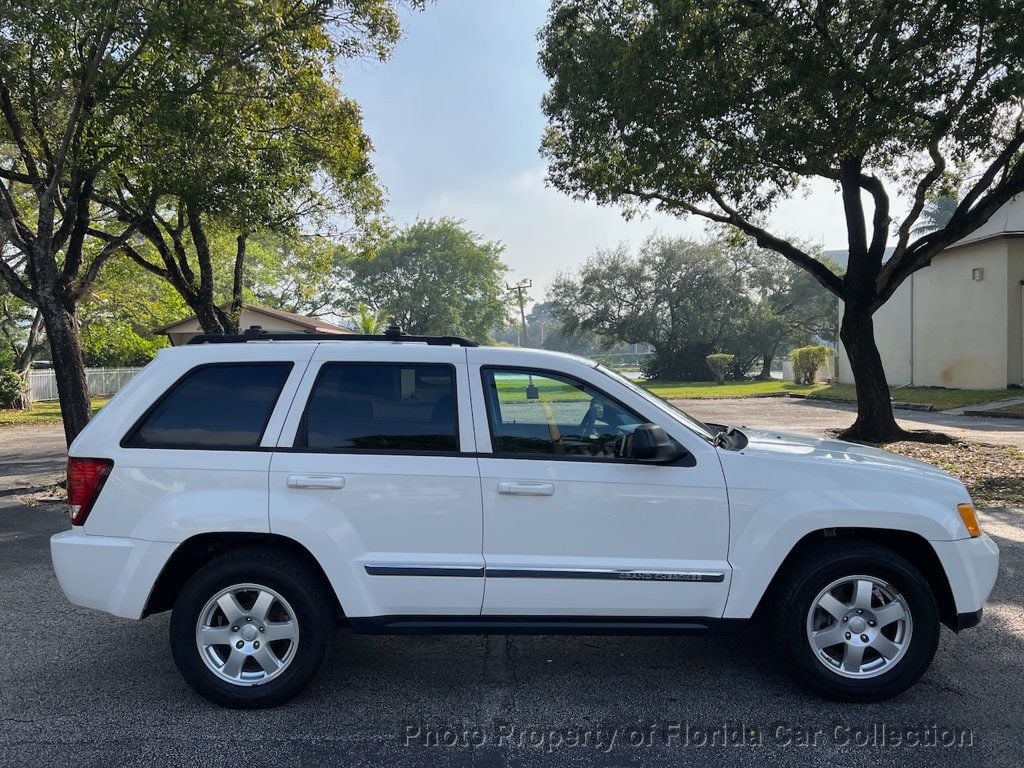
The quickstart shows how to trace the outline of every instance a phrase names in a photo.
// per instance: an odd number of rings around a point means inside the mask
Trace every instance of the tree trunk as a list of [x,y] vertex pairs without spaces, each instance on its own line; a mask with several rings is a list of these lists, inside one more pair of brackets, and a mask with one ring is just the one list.
[[758,379],[763,380],[771,380],[771,367],[774,357],[774,353],[765,353],[762,357],[762,366],[761,371],[758,376]]
[[192,308],[201,327],[206,334],[225,334],[227,331],[222,318],[223,313],[218,311],[216,305],[204,303],[201,297],[197,297],[191,307]]
[[47,296],[39,305],[51,348],[56,382],[60,401],[66,441],[69,446],[91,418],[91,406],[87,383],[79,329],[76,318],[55,297]]
[[839,436],[844,439],[881,443],[909,438],[907,434],[896,422],[893,414],[890,393],[880,355],[875,341],[872,317],[869,313],[846,305],[843,316],[840,331],[840,337],[846,349],[856,386],[858,411],[855,423]]
[[33,403],[30,377],[32,360],[36,347],[40,342],[43,329],[42,312],[37,307],[30,326],[24,347],[16,362],[16,371],[22,379],[22,392],[14,407],[23,410],[30,410]]

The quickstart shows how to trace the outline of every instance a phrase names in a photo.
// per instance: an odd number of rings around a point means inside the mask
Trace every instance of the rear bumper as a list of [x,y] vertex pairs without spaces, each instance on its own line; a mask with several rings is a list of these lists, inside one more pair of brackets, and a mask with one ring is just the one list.
[[127,538],[87,535],[79,527],[54,535],[51,539],[51,556],[56,577],[66,597],[74,604],[127,618],[140,619],[154,583],[177,545],[163,542],[150,542]]
[[996,544],[983,533],[980,537],[950,541],[935,541],[931,542],[940,560],[947,577],[953,597],[957,616],[955,630],[965,629],[976,625],[980,620],[982,609],[994,585],[998,571],[999,553]]

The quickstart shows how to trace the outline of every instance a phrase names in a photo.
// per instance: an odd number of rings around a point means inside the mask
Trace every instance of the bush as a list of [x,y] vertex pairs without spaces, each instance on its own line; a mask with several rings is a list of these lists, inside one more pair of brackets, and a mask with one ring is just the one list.
[[706,356],[714,351],[712,345],[700,343],[688,343],[680,345],[665,344],[644,360],[641,366],[646,379],[666,381],[706,381],[713,376],[706,362]]
[[715,377],[717,384],[724,384],[726,373],[736,360],[736,356],[732,354],[720,353],[706,355],[706,361],[709,368]]
[[20,399],[23,387],[23,380],[14,370],[0,370],[0,408],[12,408],[16,406]]
[[829,347],[821,345],[809,345],[792,350],[790,357],[794,367],[795,382],[799,384],[814,384],[817,370],[830,359],[832,351]]

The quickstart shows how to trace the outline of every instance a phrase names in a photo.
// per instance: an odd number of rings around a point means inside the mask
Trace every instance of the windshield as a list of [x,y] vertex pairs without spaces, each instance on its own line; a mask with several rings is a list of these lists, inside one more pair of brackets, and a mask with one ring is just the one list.
[[629,379],[602,365],[598,364],[595,369],[622,384],[706,440],[710,442],[714,441],[715,432],[706,425],[665,400],[657,396]]

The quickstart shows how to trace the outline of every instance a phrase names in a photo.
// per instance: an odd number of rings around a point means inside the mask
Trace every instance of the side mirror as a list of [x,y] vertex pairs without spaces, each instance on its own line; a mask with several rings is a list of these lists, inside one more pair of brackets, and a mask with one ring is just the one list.
[[654,463],[667,463],[682,457],[684,453],[677,444],[667,434],[661,426],[651,423],[639,425],[632,434],[625,438],[622,453],[624,457],[638,461]]

